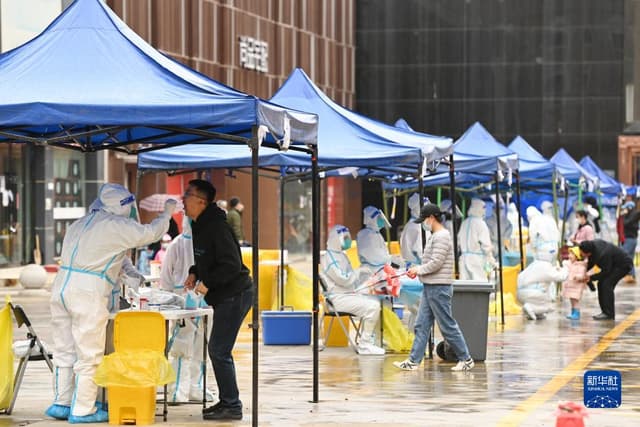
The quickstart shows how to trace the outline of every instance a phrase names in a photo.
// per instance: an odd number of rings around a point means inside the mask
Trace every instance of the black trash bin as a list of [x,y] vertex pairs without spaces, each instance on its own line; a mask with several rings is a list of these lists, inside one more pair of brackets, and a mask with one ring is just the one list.
[[453,315],[461,329],[470,352],[472,358],[477,361],[482,361],[486,359],[487,345],[489,298],[491,293],[495,291],[495,285],[493,282],[464,280],[454,280],[453,285],[453,290],[452,309]]

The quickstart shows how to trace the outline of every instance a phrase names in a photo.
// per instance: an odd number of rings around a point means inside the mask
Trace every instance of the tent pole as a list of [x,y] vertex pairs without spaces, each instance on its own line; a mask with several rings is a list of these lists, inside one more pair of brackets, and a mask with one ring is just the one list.
[[566,230],[566,224],[568,207],[568,203],[570,192],[570,187],[568,182],[569,181],[565,182],[565,197],[563,209],[563,219],[561,233],[561,238],[563,242]]
[[452,204],[452,221],[454,257],[454,278],[459,280],[459,261],[458,248],[456,216],[456,201],[455,178],[455,174],[454,157],[452,153],[449,157],[449,168],[450,188]]
[[525,267],[525,258],[523,241],[522,226],[521,203],[521,194],[520,177],[519,170],[516,174],[516,203],[518,215],[518,225],[519,245],[520,261],[521,271],[523,271]]
[[552,175],[552,187],[553,203],[554,217],[557,224],[558,221],[558,217],[559,211],[558,213],[557,198],[557,186],[555,178],[555,169]]
[[258,172],[259,158],[259,145],[257,137],[257,127],[253,125],[250,144],[252,152],[252,234],[251,238],[252,244],[252,268],[254,287],[252,318],[251,326],[252,332],[252,427],[258,427],[259,392],[259,353],[259,261],[259,223],[258,219],[259,211],[259,176]]
[[279,310],[282,310],[285,304],[284,291],[285,286],[284,279],[284,258],[285,244],[284,221],[285,190],[284,169],[282,167],[280,178],[280,248],[280,258],[279,281],[279,287],[280,305]]
[[502,252],[500,207],[499,175],[499,173],[496,169],[495,176],[495,192],[496,200],[495,207],[497,230],[498,252],[498,269],[500,288],[500,296],[501,318],[501,322],[503,326],[505,324],[504,315],[503,277]]
[[318,157],[317,144],[312,147],[311,163],[312,161],[312,224],[313,233],[312,250],[312,279],[313,307],[312,311],[313,317],[313,395],[312,403],[317,403],[319,400],[318,379],[319,375],[319,327],[318,323],[319,307],[319,282],[320,244],[319,240],[320,232],[320,181],[318,171]]

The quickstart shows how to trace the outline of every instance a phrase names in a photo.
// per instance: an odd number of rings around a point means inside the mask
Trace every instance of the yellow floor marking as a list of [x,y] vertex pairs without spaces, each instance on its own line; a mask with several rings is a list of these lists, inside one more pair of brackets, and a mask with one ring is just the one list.
[[604,335],[599,342],[578,357],[529,398],[521,403],[513,409],[511,413],[498,422],[497,426],[501,427],[514,426],[520,425],[528,415],[552,397],[569,382],[574,379],[577,375],[582,374],[586,367],[603,352],[627,329],[640,319],[640,309],[636,309],[634,312]]

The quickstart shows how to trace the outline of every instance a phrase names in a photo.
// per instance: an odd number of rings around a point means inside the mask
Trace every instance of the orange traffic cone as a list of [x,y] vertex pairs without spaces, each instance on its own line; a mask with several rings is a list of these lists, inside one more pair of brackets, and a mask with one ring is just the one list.
[[584,427],[583,417],[589,416],[586,409],[582,404],[568,401],[569,402],[560,402],[556,414],[557,418],[556,423],[556,427]]

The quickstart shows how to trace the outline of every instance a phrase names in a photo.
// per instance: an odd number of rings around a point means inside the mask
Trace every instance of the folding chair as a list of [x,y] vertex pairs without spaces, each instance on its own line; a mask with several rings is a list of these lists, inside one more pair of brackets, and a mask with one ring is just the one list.
[[[349,342],[357,353],[357,343],[360,337],[361,331],[362,321],[355,322],[355,318],[358,318],[355,314],[336,310],[329,295],[326,279],[322,273],[319,276],[319,282],[321,286],[323,294],[324,306],[322,323],[324,324],[324,317],[330,317],[331,319],[323,337],[325,344],[330,335],[334,320],[337,320],[337,322],[343,331]],[[342,317],[348,317],[356,332],[354,341],[349,332],[348,324],[343,323]]]
[[14,383],[13,398],[5,414],[11,414],[17,397],[18,393],[26,368],[27,362],[32,361],[40,361],[44,360],[53,374],[52,354],[45,349],[32,326],[26,314],[21,306],[9,303],[18,327],[19,328],[24,325],[28,328],[27,337],[29,341],[27,352],[19,359],[19,364],[15,376]]

